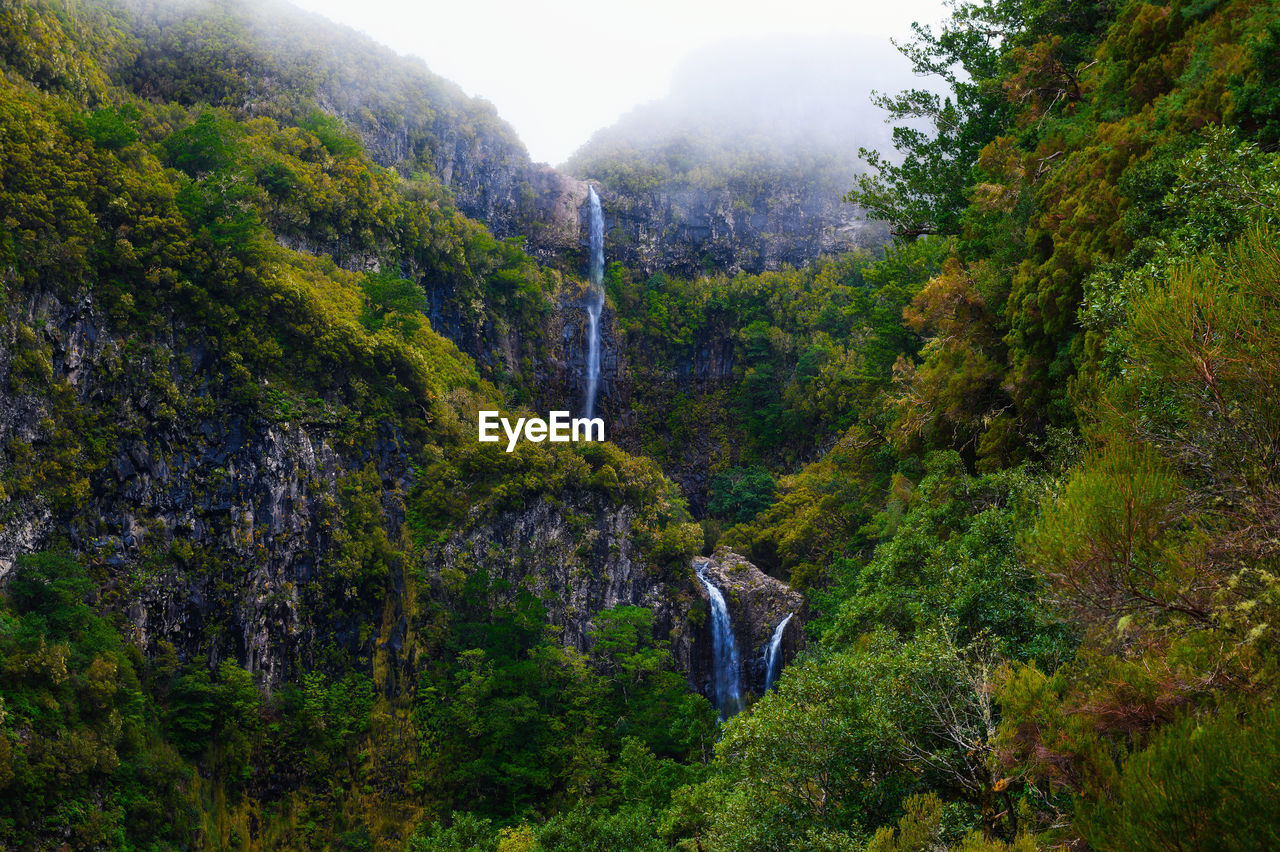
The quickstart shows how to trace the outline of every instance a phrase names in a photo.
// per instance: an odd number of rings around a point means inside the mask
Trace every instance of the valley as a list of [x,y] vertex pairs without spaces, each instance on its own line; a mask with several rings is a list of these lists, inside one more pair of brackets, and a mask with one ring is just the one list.
[[1276,656],[1277,334],[1280,15],[1263,2],[960,2],[939,29],[919,28],[900,47],[859,41],[868,68],[901,50],[923,82],[872,96],[872,75],[805,76],[802,44],[739,43],[691,60],[670,95],[602,129],[559,168],[537,163],[491,105],[363,35],[275,0],[8,0],[0,12],[0,848],[389,850],[466,852],[959,850],[1263,848],[1276,829]]

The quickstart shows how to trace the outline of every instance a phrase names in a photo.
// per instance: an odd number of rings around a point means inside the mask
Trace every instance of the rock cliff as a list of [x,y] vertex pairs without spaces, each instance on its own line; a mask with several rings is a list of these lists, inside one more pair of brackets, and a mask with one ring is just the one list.
[[[318,648],[331,642],[368,652],[372,644],[355,636],[357,615],[370,609],[370,601],[354,601],[326,570],[340,548],[335,539],[345,507],[340,486],[367,470],[381,489],[382,520],[393,536],[405,518],[402,498],[414,478],[400,435],[384,429],[367,445],[336,448],[326,426],[266,418],[219,394],[215,359],[201,344],[141,346],[115,333],[90,297],[67,300],[45,290],[12,307],[0,356],[0,445],[7,447],[4,470],[9,485],[0,535],[0,583],[19,554],[52,546],[70,546],[103,578],[103,599],[127,616],[130,631],[147,652],[170,644],[181,658],[238,659],[270,685],[280,683],[301,666],[314,667]],[[28,447],[40,458],[56,454],[70,421],[94,433],[98,457],[81,460],[73,467],[24,471],[21,460]],[[25,387],[15,369],[15,356],[32,353],[47,366],[47,383]],[[48,497],[53,476],[62,497]]]
[[[745,690],[760,696],[765,689],[765,650],[777,627],[790,612],[797,615],[788,624],[783,634],[782,657],[784,664],[790,662],[803,645],[802,625],[806,615],[803,597],[783,583],[767,575],[747,560],[725,548],[720,548],[712,557],[694,559],[694,567],[706,563],[706,574],[725,596],[742,667],[741,682]],[[690,662],[689,669],[694,686],[710,698],[714,695],[709,626],[704,622],[696,647],[698,654]],[[698,584],[697,589],[703,601],[707,600],[705,590]]]
[[[652,609],[656,635],[669,639],[676,662],[699,688],[710,678],[706,606],[692,573],[660,569],[639,547],[635,508],[590,490],[571,490],[471,519],[411,563],[391,559],[386,580],[364,587],[340,567],[354,560],[348,530],[365,511],[392,542],[405,536],[407,497],[417,478],[403,435],[384,427],[363,444],[337,440],[332,426],[311,418],[283,419],[266,416],[220,394],[213,354],[180,335],[143,349],[117,334],[91,298],[68,299],[44,290],[11,307],[0,359],[0,445],[9,448],[6,469],[8,489],[0,533],[0,583],[18,555],[63,543],[87,561],[103,582],[103,599],[125,616],[131,634],[149,655],[171,649],[180,659],[237,660],[271,688],[321,664],[332,647],[368,660],[380,656],[384,689],[391,693],[414,666],[417,584],[442,585],[478,570],[539,597],[566,645],[586,650],[595,613],[623,603]],[[14,487],[23,446],[47,454],[55,452],[68,407],[94,411],[92,429],[109,430],[120,438],[85,468],[82,504],[53,503],[40,489]],[[713,572],[728,596],[754,692],[762,688],[761,650],[779,619],[799,606],[799,596],[729,552],[715,555]],[[571,307],[552,321],[563,324],[565,361],[555,364],[566,396],[576,400],[583,346],[580,319]],[[48,365],[47,383],[27,389],[14,363],[32,351]],[[601,400],[606,408],[624,408],[617,364],[606,360]],[[170,412],[166,400],[189,397],[196,403]],[[66,387],[66,397],[49,397],[48,387]]]
[[[183,369],[169,346],[149,347],[144,355],[118,334],[89,297],[70,301],[46,291],[12,307],[0,360],[0,446],[7,447],[6,498],[0,533],[0,584],[18,555],[63,543],[84,558],[102,579],[104,600],[126,617],[129,631],[148,654],[171,648],[180,659],[237,660],[271,688],[322,664],[327,649],[339,648],[362,659],[383,658],[384,687],[389,693],[413,666],[416,584],[444,584],[482,568],[513,590],[526,589],[542,599],[565,644],[586,650],[595,613],[624,603],[653,609],[657,634],[671,639],[678,663],[690,672],[701,652],[693,612],[697,602],[692,578],[659,569],[641,550],[634,507],[588,489],[573,489],[470,519],[413,562],[388,559],[388,576],[370,586],[352,578],[351,525],[372,522],[393,542],[405,536],[406,498],[417,478],[403,435],[381,428],[366,442],[350,444],[323,423],[268,418],[218,394],[211,353],[199,346],[185,346]],[[92,429],[108,429],[120,439],[87,465],[80,504],[53,502],[39,489],[17,485],[25,446],[43,454],[56,453],[59,431],[75,407],[94,409]],[[48,365],[47,386],[25,389],[14,362],[31,350]],[[164,408],[169,397],[191,397],[199,404],[172,413]],[[50,397],[46,388],[66,387],[66,395]]]
[[603,193],[607,230],[606,253],[610,258],[647,274],[659,271],[686,277],[717,271],[732,273],[775,270],[784,265],[800,267],[822,255],[879,247],[887,241],[887,229],[879,223],[866,221],[860,210],[841,201],[838,194],[814,187],[777,185],[750,188],[731,185],[714,190],[675,183],[665,183],[650,189],[631,193],[605,186]]
[[[416,583],[446,583],[450,573],[476,565],[547,597],[549,617],[570,645],[585,646],[595,612],[622,602],[648,606],[695,681],[700,651],[694,578],[661,571],[639,555],[628,506],[581,487],[447,528],[436,549],[423,552],[410,543],[409,496],[420,483],[421,435],[406,436],[376,411],[353,411],[331,387],[300,403],[304,385],[279,391],[267,378],[266,358],[307,360],[304,340],[240,337],[247,315],[285,297],[273,290],[218,330],[198,326],[188,300],[208,297],[187,278],[155,275],[152,304],[136,306],[129,291],[99,305],[91,282],[52,274],[15,287],[0,316],[0,584],[21,554],[52,547],[69,549],[90,566],[106,607],[118,614],[147,653],[245,664],[269,688],[330,664],[335,655],[381,672],[388,690],[413,665]],[[453,340],[496,380],[517,375],[517,399],[543,409],[579,406],[586,349],[581,291],[571,271],[584,260],[586,184],[530,162],[521,144],[487,105],[469,99],[419,66],[276,4],[232,3],[248,20],[228,29],[225,4],[198,1],[171,8],[143,5],[132,26],[139,48],[121,60],[120,85],[145,98],[182,104],[195,96],[241,116],[296,117],[317,105],[348,120],[381,164],[401,169],[429,168],[452,190],[461,211],[489,223],[498,236],[527,234],[535,251],[564,262],[546,273],[561,289],[522,326],[455,288],[482,274],[457,263],[447,270],[406,270],[426,290],[431,327]],[[613,311],[606,307],[600,406],[610,423],[625,431],[633,389]],[[349,270],[373,270],[381,261],[376,243],[345,249],[323,232],[299,231],[274,236],[284,247],[324,255]],[[688,370],[709,380],[731,369],[732,355],[712,345]],[[336,44],[344,61],[316,82],[296,75]],[[614,198],[605,202],[615,231],[623,209],[638,223],[658,207]],[[389,377],[389,347],[345,354],[369,360],[376,381]],[[227,74],[201,77],[203,50],[227,53]],[[430,423],[426,397],[411,399]],[[751,614],[752,631],[773,628]],[[129,242],[109,241],[125,255]],[[367,86],[385,76],[386,89]],[[321,323],[307,333],[324,337]]]
[[690,615],[696,603],[692,578],[664,570],[647,560],[637,545],[636,514],[632,508],[589,493],[565,493],[557,497],[546,496],[533,504],[476,520],[450,536],[428,558],[432,580],[443,583],[483,570],[491,577],[502,582],[512,600],[520,590],[531,592],[547,606],[549,623],[559,629],[564,644],[585,651],[590,647],[593,615],[621,604],[652,609],[656,635],[670,639],[677,661],[687,667],[701,638],[693,627]]

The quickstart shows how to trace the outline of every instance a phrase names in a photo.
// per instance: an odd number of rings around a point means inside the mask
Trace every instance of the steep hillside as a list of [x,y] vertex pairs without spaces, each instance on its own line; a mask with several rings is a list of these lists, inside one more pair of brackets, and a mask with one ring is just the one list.
[[[518,330],[536,359],[543,317],[565,281],[461,213],[432,173],[405,175],[376,164],[357,133],[290,84],[264,91],[242,69],[254,66],[238,35],[250,22],[226,10],[197,19],[138,18],[135,6],[34,3],[2,7],[5,75],[0,84],[0,205],[6,224],[0,258],[6,276],[0,373],[3,518],[0,534],[0,581],[5,587],[0,755],[5,846],[253,845],[311,847],[344,834],[400,844],[417,819],[461,795],[507,808],[501,773],[451,787],[407,786],[403,771],[453,772],[416,746],[432,696],[486,652],[491,665],[510,665],[508,689],[524,689],[518,668],[535,658],[547,682],[566,677],[529,725],[556,725],[563,711],[601,762],[621,747],[610,726],[644,701],[680,705],[690,727],[681,739],[641,720],[630,729],[661,753],[700,752],[712,709],[686,686],[697,675],[698,599],[688,560],[702,542],[678,495],[653,464],[604,445],[525,444],[515,454],[474,440],[477,409],[518,406],[428,322],[433,286],[450,309]],[[588,648],[613,607],[644,616],[617,629],[650,656],[624,689],[633,703],[622,706]],[[519,796],[559,796],[570,783],[572,754]],[[554,766],[535,737],[528,760]],[[329,67],[300,64],[293,73],[334,73]],[[675,672],[669,636],[686,668]]]
[[408,176],[421,169],[432,173],[447,188],[461,213],[486,225],[498,237],[526,236],[535,252],[547,257],[578,248],[577,210],[586,192],[549,168],[532,164],[521,141],[487,102],[466,97],[458,87],[430,72],[421,61],[402,57],[359,34],[276,0],[227,4],[201,0],[129,0],[122,5],[124,25],[136,44],[127,66],[119,66],[120,81],[142,97],[186,104],[206,103],[292,123],[302,122],[317,108],[356,129],[372,161]]
[[1274,122],[1275,6],[1268,3],[962,4],[944,29],[919,31],[911,53],[921,67],[950,77],[951,99],[910,91],[894,101],[901,117],[929,117],[932,134],[904,127],[895,137],[908,158],[860,181],[854,195],[893,224],[903,241],[927,234],[951,237],[952,254],[903,311],[907,327],[924,338],[918,354],[894,364],[894,384],[824,458],[778,483],[778,500],[719,541],[812,588],[818,649],[728,734],[716,752],[720,784],[700,788],[714,801],[693,830],[714,849],[811,848],[929,848],[1138,850],[1256,843],[1275,832],[1276,745],[1267,709],[1276,692],[1273,537],[1275,462],[1274,292],[1280,276],[1276,245]]

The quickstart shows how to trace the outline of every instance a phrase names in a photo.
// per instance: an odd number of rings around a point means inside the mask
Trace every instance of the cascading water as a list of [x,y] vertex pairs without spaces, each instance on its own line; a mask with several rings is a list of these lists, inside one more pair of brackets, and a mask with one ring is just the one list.
[[741,705],[739,656],[727,606],[723,595],[706,573],[711,562],[703,560],[696,569],[698,578],[706,590],[709,598],[712,622],[713,664],[717,707],[723,720],[737,713]]
[[766,649],[765,658],[765,689],[766,693],[775,684],[781,672],[782,666],[782,643],[785,630],[794,613],[789,613],[777,626]]
[[589,186],[588,202],[590,211],[589,228],[590,263],[590,287],[586,304],[588,319],[588,342],[586,368],[586,388],[582,415],[587,418],[594,418],[594,409],[599,382],[601,359],[600,319],[604,301],[603,281],[604,265],[604,224],[601,202],[593,186]]

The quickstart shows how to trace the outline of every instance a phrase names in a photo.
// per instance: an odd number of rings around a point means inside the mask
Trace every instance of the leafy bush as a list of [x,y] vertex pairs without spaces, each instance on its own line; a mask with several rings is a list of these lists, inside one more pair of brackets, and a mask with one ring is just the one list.
[[94,585],[83,568],[66,554],[42,553],[20,557],[0,611],[0,840],[10,847],[40,847],[70,842],[87,847],[147,846],[154,843],[184,845],[194,842],[199,832],[194,772],[162,738],[155,726],[156,706],[141,685],[137,652],[127,647],[109,621],[94,614],[88,602]]
[[1091,847],[1101,852],[1197,848],[1231,850],[1270,848],[1280,843],[1280,709],[1272,703],[1254,704],[1229,702],[1209,716],[1190,715],[1161,729],[1146,747],[1138,751],[1125,762],[1117,786],[1109,795],[1095,802],[1083,801],[1078,808],[1077,827]]

